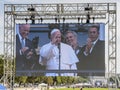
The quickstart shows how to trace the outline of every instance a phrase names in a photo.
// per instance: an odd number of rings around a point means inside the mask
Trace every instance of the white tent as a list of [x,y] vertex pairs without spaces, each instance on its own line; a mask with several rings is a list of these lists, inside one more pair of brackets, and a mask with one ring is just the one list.
[[38,88],[41,90],[47,90],[48,89],[48,85],[44,83],[42,83],[38,85]]

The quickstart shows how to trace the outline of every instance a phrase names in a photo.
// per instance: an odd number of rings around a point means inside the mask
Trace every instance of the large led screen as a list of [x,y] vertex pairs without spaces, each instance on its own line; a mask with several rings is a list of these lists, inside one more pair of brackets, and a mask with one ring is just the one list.
[[[16,76],[72,76],[91,75],[100,76],[105,74],[105,24],[103,23],[88,24],[72,23],[46,23],[44,24],[16,24]],[[54,40],[57,39],[61,41],[57,45],[51,42]],[[59,28],[61,35],[57,34],[56,35],[56,31],[57,33]]]

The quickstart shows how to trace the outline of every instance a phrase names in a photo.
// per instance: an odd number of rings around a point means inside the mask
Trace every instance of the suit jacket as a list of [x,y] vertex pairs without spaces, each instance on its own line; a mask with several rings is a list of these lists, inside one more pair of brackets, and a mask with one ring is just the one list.
[[78,57],[80,60],[79,64],[79,68],[78,69],[84,72],[84,71],[90,73],[94,73],[96,75],[104,75],[105,71],[105,42],[103,41],[98,40],[94,46],[92,52],[86,56],[84,54],[85,49],[86,45],[82,47],[81,51],[78,55]]
[[26,54],[31,50],[33,50],[33,47],[32,43],[29,39],[25,39],[25,46],[29,48],[24,54],[20,54],[20,49],[22,48],[20,40],[18,35],[16,35],[16,70],[23,70],[30,69],[32,65],[33,61],[32,62],[32,58],[28,59],[26,58]]

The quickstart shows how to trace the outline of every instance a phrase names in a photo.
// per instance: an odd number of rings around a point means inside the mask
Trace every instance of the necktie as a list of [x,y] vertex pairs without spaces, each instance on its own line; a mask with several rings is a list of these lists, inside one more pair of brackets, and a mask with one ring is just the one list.
[[94,47],[94,43],[92,43],[92,48],[91,46],[90,53],[91,53]]
[[24,38],[21,39],[21,44],[22,48],[25,47]]

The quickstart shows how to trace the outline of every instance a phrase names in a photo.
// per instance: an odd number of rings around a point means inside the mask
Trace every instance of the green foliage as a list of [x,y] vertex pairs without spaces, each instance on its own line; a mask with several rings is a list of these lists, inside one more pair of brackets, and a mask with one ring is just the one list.
[[61,82],[61,78],[62,77],[58,76],[56,78],[57,85],[60,85],[62,81]]
[[28,77],[26,76],[21,76],[19,79],[19,80],[21,83],[25,83]]
[[28,77],[27,79],[27,83],[35,83],[36,81],[36,77]]
[[79,82],[86,82],[90,80],[86,77],[79,77]]
[[67,81],[70,85],[71,84],[74,82],[74,77],[67,77]]
[[3,55],[0,55],[0,79],[3,75],[3,68],[4,64]]
[[67,84],[67,80],[66,76],[62,76],[61,79],[61,83],[63,84]]
[[45,76],[34,77],[30,76],[32,77],[22,76],[20,77],[16,77],[15,79],[15,83],[34,83],[32,84],[37,83],[45,83],[49,85],[62,85],[60,84],[65,85],[69,85],[75,83],[86,82],[89,80],[87,78],[83,78],[79,76],[77,77],[62,76],[51,77],[50,75],[49,77]]
[[51,77],[47,77],[47,83],[48,85],[52,85],[53,83],[53,78]]

